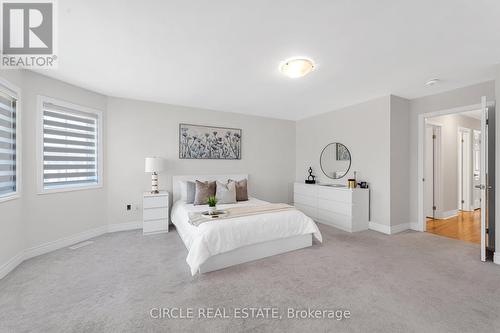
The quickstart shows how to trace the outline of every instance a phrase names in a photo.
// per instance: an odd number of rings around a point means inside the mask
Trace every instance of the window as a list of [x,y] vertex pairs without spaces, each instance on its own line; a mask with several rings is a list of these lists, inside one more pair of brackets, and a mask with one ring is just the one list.
[[41,193],[54,192],[100,187],[102,183],[101,132],[101,111],[94,110],[45,97],[40,97],[41,117],[40,125],[42,134],[41,173],[40,179],[41,185]]
[[19,160],[20,153],[18,139],[19,134],[18,123],[19,123],[18,100],[19,90],[3,80],[0,80],[0,201],[6,200],[17,196],[20,189]]

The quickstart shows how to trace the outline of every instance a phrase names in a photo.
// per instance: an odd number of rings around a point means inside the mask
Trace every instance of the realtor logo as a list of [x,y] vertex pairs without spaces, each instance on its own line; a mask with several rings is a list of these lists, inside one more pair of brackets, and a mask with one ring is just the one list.
[[1,68],[55,68],[57,57],[54,53],[55,47],[54,1],[33,2],[31,3],[11,0],[4,0],[1,7],[2,9],[2,43]]

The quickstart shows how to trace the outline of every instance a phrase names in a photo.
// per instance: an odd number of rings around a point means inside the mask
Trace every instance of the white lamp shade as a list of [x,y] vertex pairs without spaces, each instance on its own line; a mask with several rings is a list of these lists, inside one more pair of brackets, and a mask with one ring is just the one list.
[[145,172],[158,172],[163,170],[164,168],[163,163],[163,159],[158,157],[146,157],[145,160]]

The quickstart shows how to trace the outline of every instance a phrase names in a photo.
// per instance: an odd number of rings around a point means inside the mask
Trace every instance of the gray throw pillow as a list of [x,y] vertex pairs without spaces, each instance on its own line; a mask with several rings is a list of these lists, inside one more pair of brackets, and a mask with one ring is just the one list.
[[208,202],[208,197],[213,196],[215,196],[216,188],[216,183],[215,181],[209,182],[207,181],[203,182],[196,180],[195,188],[195,196],[193,204],[196,205],[206,205]]
[[[236,193],[236,200],[239,201],[247,201],[248,199],[247,179],[242,179],[244,180],[235,181]],[[227,181],[233,181],[231,179]]]
[[226,184],[220,183],[222,182],[217,181],[216,184],[216,193],[217,203],[220,204],[232,204],[237,202],[236,199],[236,190],[235,183],[234,181],[230,181]]

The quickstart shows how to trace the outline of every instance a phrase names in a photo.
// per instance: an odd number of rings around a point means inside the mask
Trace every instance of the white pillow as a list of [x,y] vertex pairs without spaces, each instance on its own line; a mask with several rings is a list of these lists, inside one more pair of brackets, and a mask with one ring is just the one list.
[[192,181],[179,181],[181,193],[181,200],[187,203],[192,203],[194,202],[195,194],[195,183]]
[[185,181],[179,181],[180,190],[181,198],[182,201],[186,201],[187,199],[187,182]]
[[220,204],[228,204],[237,203],[236,198],[236,185],[234,181],[230,181],[226,184],[225,184],[218,181],[216,183],[216,193],[217,203]]

